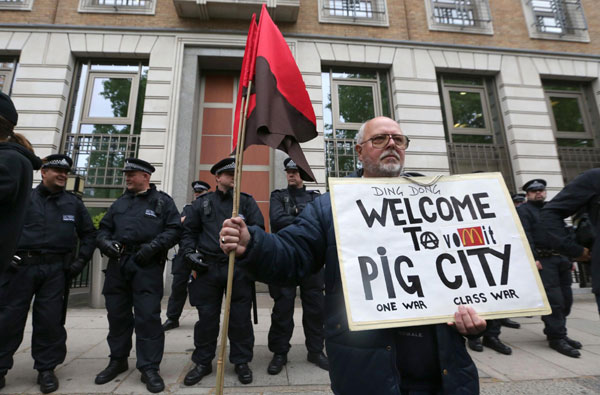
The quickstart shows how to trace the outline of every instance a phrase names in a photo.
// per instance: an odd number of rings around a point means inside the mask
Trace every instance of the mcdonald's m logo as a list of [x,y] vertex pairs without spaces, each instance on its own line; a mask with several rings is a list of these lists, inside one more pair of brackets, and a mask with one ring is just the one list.
[[485,245],[483,233],[482,229],[479,225],[478,227],[462,228],[457,229],[458,234],[464,247],[476,246]]

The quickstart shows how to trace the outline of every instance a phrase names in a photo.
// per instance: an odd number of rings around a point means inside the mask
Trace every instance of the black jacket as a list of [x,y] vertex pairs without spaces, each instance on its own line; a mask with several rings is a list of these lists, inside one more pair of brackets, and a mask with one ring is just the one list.
[[126,247],[134,247],[146,243],[151,243],[158,246],[164,254],[179,241],[181,230],[180,216],[173,200],[168,194],[157,190],[154,184],[150,184],[150,189],[140,194],[127,191],[113,203],[101,221],[97,239],[102,240],[112,240],[120,242]]
[[[210,192],[199,197],[192,203],[192,207],[183,224],[184,231],[180,245],[183,255],[196,250],[204,254],[206,260],[216,262],[227,262],[228,256],[220,249],[219,234],[225,220],[231,218],[233,203],[232,189],[225,193],[217,189],[215,192]],[[252,196],[241,192],[240,197],[239,215],[250,225],[256,225],[264,230],[264,219],[256,202]]]
[[271,232],[275,233],[286,226],[290,225],[301,212],[307,204],[319,196],[319,191],[307,191],[305,186],[302,188],[290,187],[283,189],[278,189],[271,192],[269,217],[270,217]]
[[41,183],[32,192],[23,230],[18,246],[18,250],[32,250],[47,253],[70,253],[75,251],[78,238],[80,239],[78,258],[86,262],[91,259],[95,246],[96,231],[90,216],[81,199],[73,194],[64,190],[52,193]]
[[[591,209],[593,204],[597,203],[600,198],[600,167],[584,172],[571,182],[558,194],[552,200],[546,204],[541,212],[540,221],[545,236],[550,244],[564,255],[571,257],[579,257],[583,252],[583,246],[577,244],[574,238],[565,234],[564,230],[563,219],[574,214],[582,208]],[[595,218],[594,226],[596,238],[592,248],[592,281],[592,291],[600,295],[600,276],[594,273],[600,273],[600,218]]]
[[28,205],[32,186],[33,170],[38,170],[42,163],[39,158],[19,144],[7,142],[2,142],[0,146],[0,273],[2,273],[12,258],[16,249],[24,222],[26,209]]
[[[400,394],[401,380],[397,367],[397,355],[403,356],[403,350],[397,349],[394,329],[365,330],[351,332],[348,328],[329,193],[308,204],[293,223],[276,234],[269,234],[253,226],[248,227],[252,237],[245,256],[239,260],[257,280],[269,283],[297,283],[303,278],[325,267],[325,341],[330,364],[329,373],[334,394],[372,394],[385,395]],[[432,327],[436,337],[443,394],[479,394],[479,385],[477,369],[466,350],[464,338],[453,328],[443,323]],[[418,354],[405,357],[419,358]]]

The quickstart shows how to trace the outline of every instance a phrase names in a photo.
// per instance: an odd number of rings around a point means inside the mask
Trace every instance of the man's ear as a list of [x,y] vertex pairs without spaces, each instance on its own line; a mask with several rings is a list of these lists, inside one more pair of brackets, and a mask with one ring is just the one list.
[[358,144],[355,145],[355,150],[357,154],[359,159],[361,158],[362,148],[363,148],[362,145]]

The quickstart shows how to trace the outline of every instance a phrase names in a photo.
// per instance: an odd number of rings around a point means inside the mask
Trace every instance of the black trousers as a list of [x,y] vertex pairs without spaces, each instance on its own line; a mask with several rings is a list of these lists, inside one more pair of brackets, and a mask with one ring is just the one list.
[[569,314],[573,303],[573,299],[571,285],[572,280],[571,273],[572,263],[562,256],[552,256],[545,258],[541,258],[542,269],[539,273],[547,295],[552,312],[550,315],[542,316],[542,319],[545,325],[544,332],[548,340],[552,340],[564,338],[567,334],[566,323],[566,318]]
[[20,266],[17,270],[9,267],[0,275],[0,375],[4,375],[13,365],[13,356],[22,341],[29,308],[33,298],[32,322],[33,326],[32,341],[32,356],[35,362],[33,368],[40,371],[53,369],[64,361],[66,354],[66,331],[61,322],[65,283],[64,262],[48,262],[48,263]]
[[190,273],[178,273],[173,273],[173,277],[171,294],[168,301],[167,312],[166,314],[169,319],[176,321],[178,321],[182,313],[185,302],[188,294],[187,289]]
[[136,335],[136,367],[140,370],[151,369],[158,369],[163,356],[164,344],[164,332],[162,328],[160,315],[161,307],[160,303],[163,293],[163,272],[164,262],[156,261],[142,267],[135,263],[132,255],[123,255],[120,260],[111,259],[105,272],[106,276],[103,290],[108,314],[109,330],[107,338],[110,349],[110,359],[123,359],[129,356],[132,346],[132,336],[134,328]]
[[[303,312],[302,322],[305,336],[305,344],[309,353],[321,353],[324,345],[324,330],[323,326],[324,320],[324,273],[322,269],[319,273],[305,278],[299,286]],[[290,341],[294,327],[293,317],[296,292],[296,287],[281,287],[269,285],[269,293],[274,300],[274,304],[271,316],[271,325],[268,336],[268,346],[270,351],[277,354],[287,354],[291,347]]]
[[[194,341],[195,349],[192,355],[192,361],[197,364],[210,365],[215,356],[220,324],[221,305],[226,288],[228,263],[210,263],[208,271],[189,282],[189,289],[190,303],[198,309],[198,319],[194,328]],[[234,277],[232,287],[231,305],[228,335],[230,346],[229,361],[234,364],[251,362],[253,357],[254,335],[251,319],[252,287],[245,271],[236,265],[234,269]]]

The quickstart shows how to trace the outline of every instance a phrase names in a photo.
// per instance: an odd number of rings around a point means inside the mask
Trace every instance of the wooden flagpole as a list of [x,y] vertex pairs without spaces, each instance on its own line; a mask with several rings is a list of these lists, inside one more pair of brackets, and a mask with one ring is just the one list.
[[[231,298],[235,259],[235,251],[229,253],[228,271],[223,324],[221,330],[221,341],[217,365],[216,395],[222,395],[224,386],[224,362],[228,337],[228,330],[230,314]],[[238,137],[235,156],[234,191],[233,200],[232,218],[238,216],[239,210],[243,157],[245,140],[246,118],[252,83],[251,79],[248,85],[246,98],[242,96],[242,100],[240,112],[240,119],[238,127]]]

